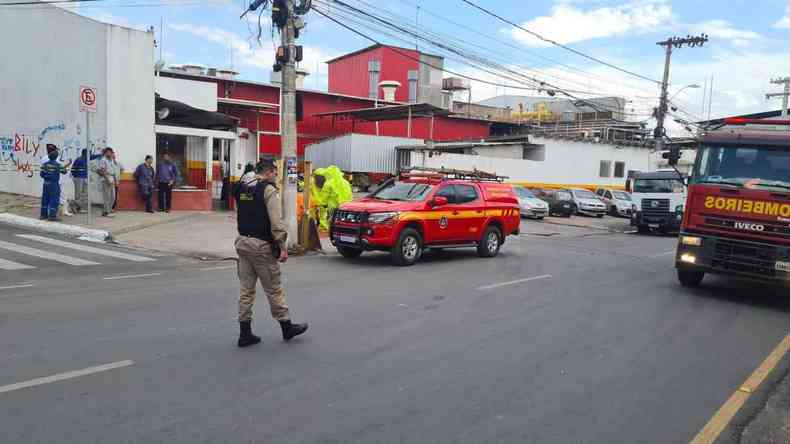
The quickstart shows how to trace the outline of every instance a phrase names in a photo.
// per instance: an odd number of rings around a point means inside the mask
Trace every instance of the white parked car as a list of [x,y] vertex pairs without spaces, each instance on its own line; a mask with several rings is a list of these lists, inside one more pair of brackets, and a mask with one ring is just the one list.
[[538,198],[529,190],[523,187],[513,187],[519,201],[520,213],[522,217],[531,218],[540,220],[547,216],[549,212],[549,204],[546,202]]
[[577,209],[577,213],[602,218],[607,211],[607,206],[596,194],[586,189],[570,189],[571,193]]
[[632,207],[633,203],[630,193],[624,191],[604,189],[605,188],[599,188],[596,193],[607,205],[609,214],[615,216],[630,217],[632,212]]

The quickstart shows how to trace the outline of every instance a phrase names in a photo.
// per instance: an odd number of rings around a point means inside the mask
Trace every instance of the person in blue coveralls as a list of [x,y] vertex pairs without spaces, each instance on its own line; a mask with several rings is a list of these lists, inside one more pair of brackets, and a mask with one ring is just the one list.
[[40,174],[43,180],[43,188],[41,206],[41,220],[46,219],[52,221],[61,221],[58,217],[58,211],[60,203],[61,192],[60,183],[60,174],[66,174],[66,168],[61,165],[57,160],[59,153],[57,148],[48,152],[48,161],[42,164]]

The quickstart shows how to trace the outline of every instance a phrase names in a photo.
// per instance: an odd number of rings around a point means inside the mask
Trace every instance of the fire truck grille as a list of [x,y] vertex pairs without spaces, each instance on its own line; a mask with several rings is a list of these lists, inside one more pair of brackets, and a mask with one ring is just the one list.
[[753,274],[764,276],[774,276],[775,272],[775,264],[778,257],[778,249],[762,245],[759,246],[741,242],[721,240],[717,240],[712,263],[713,267],[721,269]]
[[669,199],[642,199],[642,211],[643,215],[648,216],[664,216],[669,213],[670,209],[669,207],[670,205]]

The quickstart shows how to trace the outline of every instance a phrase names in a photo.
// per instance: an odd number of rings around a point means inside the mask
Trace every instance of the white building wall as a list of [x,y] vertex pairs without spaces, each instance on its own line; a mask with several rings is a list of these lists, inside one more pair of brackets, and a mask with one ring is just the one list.
[[178,101],[199,109],[215,112],[217,111],[217,85],[211,82],[199,81],[166,77],[156,77],[156,92],[163,98],[170,100]]
[[[109,144],[116,148],[126,168],[134,168],[137,157],[154,149],[153,122],[153,81],[147,78],[153,76],[153,34],[130,30],[89,19],[53,6],[43,6],[35,8],[7,8],[0,16],[0,41],[10,43],[2,46],[3,61],[0,65],[0,148],[0,191],[39,196],[42,188],[39,173],[40,159],[46,155],[46,143],[53,143],[61,149],[61,161],[65,163],[75,159],[86,146],[99,149]],[[82,84],[97,88],[97,112],[91,115],[90,141],[86,140],[85,115],[79,111],[79,88]],[[70,179],[63,178],[64,192],[68,195],[74,193]]]
[[108,131],[107,144],[113,148],[118,158],[126,168],[132,170],[144,160],[145,155],[155,155],[153,50],[154,46],[154,34],[116,26],[106,25],[107,35],[107,53],[108,63],[107,80],[108,84],[107,93]]
[[421,166],[435,168],[476,169],[510,177],[508,181],[541,185],[570,186],[606,186],[623,187],[627,177],[600,177],[600,160],[612,160],[612,173],[614,173],[614,161],[625,161],[624,176],[629,170],[648,171],[655,170],[649,150],[645,148],[625,147],[610,145],[537,138],[530,138],[531,143],[545,145],[545,160],[541,161],[442,153],[429,156],[421,152],[412,153],[412,166]]

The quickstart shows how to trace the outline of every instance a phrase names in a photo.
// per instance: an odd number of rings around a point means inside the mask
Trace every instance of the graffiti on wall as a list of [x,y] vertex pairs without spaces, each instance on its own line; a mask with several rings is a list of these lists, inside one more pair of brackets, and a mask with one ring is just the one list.
[[[60,149],[59,162],[69,164],[78,157],[85,145],[79,136],[80,130],[76,127],[73,135],[67,135],[67,125],[62,122],[56,122],[39,130],[31,131],[13,131],[6,134],[0,133],[0,173],[16,172],[25,178],[33,178],[40,169],[40,163],[46,152],[46,144],[53,143]],[[95,148],[98,144],[92,141],[91,146]]]

